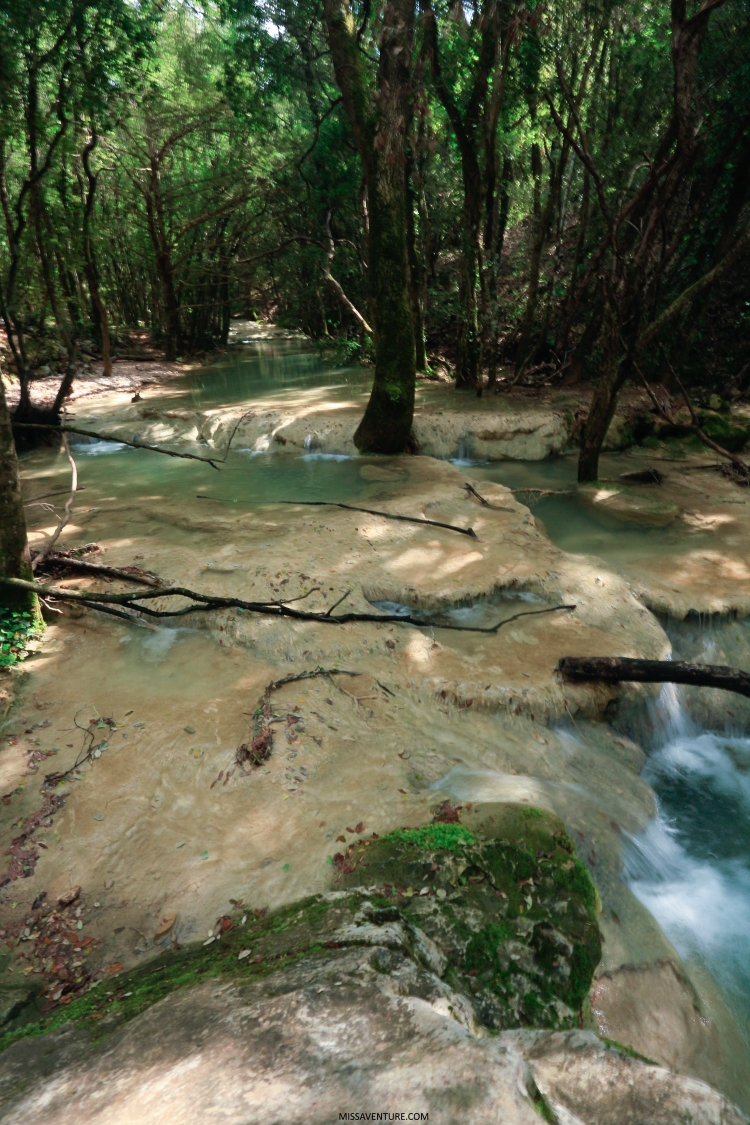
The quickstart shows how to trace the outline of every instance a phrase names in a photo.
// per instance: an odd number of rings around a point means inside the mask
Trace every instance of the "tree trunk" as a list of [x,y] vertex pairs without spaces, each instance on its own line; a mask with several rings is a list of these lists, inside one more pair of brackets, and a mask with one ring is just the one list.
[[174,273],[171,253],[165,227],[163,203],[161,195],[159,165],[153,154],[150,159],[150,174],[147,186],[144,191],[147,215],[147,224],[154,252],[156,270],[160,285],[164,307],[166,338],[165,358],[169,361],[174,361],[180,349],[181,341],[181,329],[179,313],[179,304],[174,286]]
[[92,138],[83,148],[82,161],[88,184],[88,189],[85,196],[83,223],[83,237],[84,269],[92,306],[92,316],[98,332],[102,353],[104,378],[109,378],[112,373],[111,345],[108,315],[99,291],[99,276],[91,234],[91,222],[93,214],[98,175],[92,172],[90,164],[90,155],[97,143],[98,137],[96,131],[92,129]]
[[456,373],[456,389],[473,389],[477,387],[479,360],[477,290],[479,254],[478,243],[481,218],[481,173],[475,154],[462,150],[462,163],[464,198],[462,230],[462,248],[459,278],[459,322]]
[[403,452],[409,440],[413,416],[416,372],[414,330],[410,291],[406,173],[406,139],[410,116],[410,75],[414,28],[414,0],[394,0],[385,7],[381,35],[376,99],[371,98],[359,48],[356,25],[347,0],[324,0],[324,13],[336,77],[362,163],[368,203],[368,284],[375,343],[375,375],[370,400],[354,438],[359,451],[392,454]]
[[[12,577],[33,581],[25,521],[18,464],[10,417],[7,407],[3,383],[0,377],[0,577]],[[38,614],[37,596],[27,591],[16,591],[4,586],[0,598],[0,605],[16,611],[25,611]]]
[[617,396],[625,378],[625,366],[619,362],[619,332],[612,310],[608,309],[604,328],[602,366],[595,388],[588,416],[583,428],[578,466],[578,483],[589,483],[598,480],[599,457],[616,407]]
[[421,296],[423,289],[423,267],[417,254],[414,215],[416,204],[415,193],[411,185],[412,178],[413,160],[409,156],[406,173],[407,206],[406,210],[407,232],[407,249],[409,264],[409,280],[410,302],[414,332],[415,354],[415,366],[417,371],[424,372],[427,367],[423,312],[421,302]]

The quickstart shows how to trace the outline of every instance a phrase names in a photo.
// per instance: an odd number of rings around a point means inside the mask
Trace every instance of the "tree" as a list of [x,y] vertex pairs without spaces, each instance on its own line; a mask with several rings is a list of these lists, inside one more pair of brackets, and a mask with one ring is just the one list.
[[[0,577],[33,580],[17,458],[10,417],[7,407],[3,381],[0,375]],[[4,586],[2,596],[3,604],[8,608],[19,611],[30,611],[35,615],[39,612],[35,595],[22,591],[12,591]]]
[[411,66],[414,36],[414,0],[391,0],[385,5],[378,40],[378,65],[374,88],[369,76],[360,38],[348,0],[324,0],[324,13],[335,73],[362,165],[368,208],[367,255],[369,303],[375,338],[375,375],[370,399],[354,440],[361,452],[400,453],[407,447],[413,418],[416,372],[416,357],[410,287],[407,170],[407,140],[411,115]]

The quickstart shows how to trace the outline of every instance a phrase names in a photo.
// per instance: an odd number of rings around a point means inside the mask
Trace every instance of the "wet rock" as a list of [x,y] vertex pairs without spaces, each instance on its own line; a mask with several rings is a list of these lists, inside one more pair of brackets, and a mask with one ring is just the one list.
[[677,518],[679,511],[676,505],[660,498],[648,495],[639,495],[614,487],[595,485],[580,486],[576,495],[599,516],[620,523],[630,523],[646,527],[659,527],[668,526]]

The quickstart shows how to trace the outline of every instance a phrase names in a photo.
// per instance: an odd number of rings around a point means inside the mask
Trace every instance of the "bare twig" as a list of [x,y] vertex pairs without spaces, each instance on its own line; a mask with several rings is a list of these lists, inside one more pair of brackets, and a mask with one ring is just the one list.
[[[55,496],[64,495],[68,495],[69,491],[68,489],[62,489],[32,497],[28,500],[24,501],[24,506],[32,506],[38,502]],[[80,486],[77,491],[85,491],[85,486]]]
[[268,684],[259,699],[254,714],[253,737],[250,744],[244,743],[237,748],[235,760],[245,774],[244,764],[249,762],[252,766],[258,766],[271,755],[273,748],[273,736],[270,726],[274,720],[271,709],[271,693],[290,683],[323,676],[331,679],[337,675],[358,676],[362,673],[340,669],[325,669],[319,666],[318,668],[288,675]]
[[52,548],[57,541],[62,531],[70,519],[73,501],[77,490],[78,480],[77,466],[71,453],[67,433],[62,433],[62,443],[71,467],[71,485],[70,494],[66,503],[64,511],[59,518],[57,527],[31,563],[34,572],[49,554]]

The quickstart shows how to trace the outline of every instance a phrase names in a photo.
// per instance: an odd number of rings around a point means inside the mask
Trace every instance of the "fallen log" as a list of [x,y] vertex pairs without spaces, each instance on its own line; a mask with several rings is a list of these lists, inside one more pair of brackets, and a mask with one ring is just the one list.
[[719,688],[750,697],[750,673],[724,666],[704,665],[679,662],[610,657],[564,657],[559,662],[558,669],[567,679],[575,681],[600,681],[608,683],[629,682],[660,683],[672,683]]

